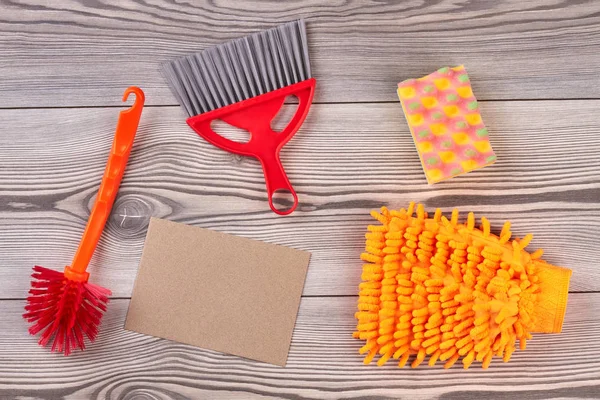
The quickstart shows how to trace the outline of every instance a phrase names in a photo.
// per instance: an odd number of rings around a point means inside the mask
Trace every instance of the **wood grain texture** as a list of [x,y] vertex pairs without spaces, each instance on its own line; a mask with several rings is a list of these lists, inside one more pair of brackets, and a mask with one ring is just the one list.
[[365,398],[426,399],[501,399],[596,398],[600,390],[600,345],[597,340],[600,330],[597,311],[600,306],[600,294],[570,294],[563,333],[551,335],[537,334],[528,343],[527,350],[515,352],[510,362],[505,364],[495,358],[488,370],[482,370],[477,362],[466,372],[458,363],[448,371],[439,366],[400,369],[391,361],[385,367],[365,366],[358,352],[362,342],[351,338],[357,297],[325,298],[303,298],[286,367],[282,368],[138,334],[122,329],[129,300],[115,300],[110,303],[97,341],[84,352],[65,357],[38,346],[35,338],[26,336],[26,326],[20,315],[22,311],[22,301],[0,301],[0,361],[0,398],[11,398],[110,399],[243,399],[258,398],[313,399]]
[[[600,293],[571,293],[562,335],[538,335],[506,365],[495,360],[490,369],[407,368],[364,366],[357,352],[362,343],[351,338],[361,266],[359,258],[370,210],[385,205],[399,209],[413,199],[448,212],[455,207],[489,217],[496,233],[505,219],[511,219],[515,235],[535,234],[530,248],[544,247],[546,261],[573,269],[571,291],[600,291],[600,139],[597,132],[600,125],[600,2],[585,0],[422,1],[321,0],[259,1],[197,0],[65,1],[0,0],[0,399],[240,399],[263,398],[310,399],[497,399],[598,398],[600,391]],[[151,215],[310,251],[312,258],[286,369],[124,331],[123,324],[139,259]],[[289,217],[278,217],[269,210],[260,166],[254,160],[231,155],[208,145],[189,129],[158,68],[166,60],[301,17],[307,20],[313,74],[318,80],[316,103],[301,131],[284,149],[282,160],[300,197],[300,208]],[[84,352],[65,357],[38,347],[21,316],[33,264],[61,270],[72,258],[93,203],[117,121],[118,109],[123,90],[132,84],[144,88],[149,106],[145,109],[126,174],[113,211],[91,265],[92,281],[112,289],[117,298],[111,301],[97,342]],[[494,166],[428,187],[394,90],[398,81],[427,74],[442,66],[466,64],[499,160]]]
[[[260,166],[252,159],[233,156],[206,143],[188,128],[179,107],[148,108],[144,111],[126,174],[109,223],[91,264],[92,281],[111,289],[116,297],[129,297],[134,282],[149,217],[154,216],[311,251],[312,255],[304,295],[355,295],[360,278],[364,233],[371,220],[368,212],[383,205],[395,208],[405,207],[411,200],[424,202],[427,208],[441,207],[446,213],[457,206],[465,217],[468,210],[489,217],[496,233],[505,219],[512,220],[515,235],[535,234],[530,249],[544,248],[546,261],[573,269],[571,291],[600,291],[600,273],[596,265],[600,255],[600,140],[597,133],[600,101],[527,101],[519,102],[484,102],[481,109],[499,160],[495,165],[428,187],[399,104],[345,104],[315,105],[300,133],[284,148],[282,160],[300,197],[300,208],[289,217],[279,217],[269,210]],[[0,110],[0,148],[0,292],[3,298],[24,298],[31,269],[36,264],[60,270],[71,260],[85,225],[102,174],[118,113],[114,108],[81,109]]]
[[596,71],[600,61],[600,2],[579,0],[429,1],[414,0],[392,1],[353,0],[326,2],[320,0],[268,1],[205,1],[183,2],[170,0],[130,1],[86,1],[36,2],[24,0],[5,0],[0,2],[0,57],[2,64],[0,86],[0,107],[83,106],[118,105],[123,88],[135,84],[146,90],[148,104],[170,105],[176,103],[159,72],[160,64],[175,57],[204,49],[212,45],[301,17],[307,18],[313,73],[318,80],[317,102],[395,101],[395,86],[398,81],[425,75],[442,66],[466,64],[478,99],[600,98],[600,74]]

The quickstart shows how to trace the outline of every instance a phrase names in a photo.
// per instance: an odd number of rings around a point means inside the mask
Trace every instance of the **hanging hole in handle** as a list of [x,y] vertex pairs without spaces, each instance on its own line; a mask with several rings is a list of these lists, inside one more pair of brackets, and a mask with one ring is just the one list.
[[271,121],[270,126],[273,131],[279,133],[283,131],[289,124],[292,119],[296,113],[299,105],[299,98],[295,95],[287,95],[283,106]]
[[294,211],[298,203],[298,199],[296,193],[288,189],[276,189],[272,194],[269,200],[270,204],[272,210],[278,214],[283,215],[289,214]]
[[251,137],[250,132],[246,130],[227,123],[220,119],[216,119],[211,122],[211,129],[216,133],[221,136],[234,142],[243,144],[248,143]]

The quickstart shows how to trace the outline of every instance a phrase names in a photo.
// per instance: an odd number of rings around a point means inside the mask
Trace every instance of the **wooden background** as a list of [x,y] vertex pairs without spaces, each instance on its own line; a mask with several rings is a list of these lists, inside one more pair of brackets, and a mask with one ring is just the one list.
[[[501,399],[600,398],[600,75],[600,1],[320,1],[71,1],[6,0],[0,4],[0,398],[114,399],[286,398],[293,399],[380,398]],[[448,212],[453,208],[488,216],[497,230],[509,218],[518,237],[530,232],[536,236],[530,248],[544,247],[546,261],[573,269],[570,299],[562,335],[536,335],[525,352],[517,352],[508,365],[495,360],[488,371],[477,369],[408,368],[364,366],[357,352],[362,343],[351,338],[364,232],[371,210],[384,205],[401,208],[413,199]],[[307,250],[313,253],[287,367],[281,368],[124,331],[123,323],[150,216],[159,217]],[[307,19],[312,69],[318,83],[316,100],[302,129],[283,151],[283,162],[300,198],[300,208],[289,217],[278,217],[269,210],[260,166],[253,160],[230,155],[209,145],[193,134],[158,70],[163,61],[300,17]],[[61,270],[73,255],[93,203],[115,128],[123,90],[133,84],[145,89],[147,101],[128,168],[111,217],[91,265],[92,280],[115,293],[96,344],[67,358],[38,347],[21,316],[33,264]],[[395,92],[397,81],[430,73],[441,66],[466,64],[499,160],[495,165],[431,187],[427,185]]]

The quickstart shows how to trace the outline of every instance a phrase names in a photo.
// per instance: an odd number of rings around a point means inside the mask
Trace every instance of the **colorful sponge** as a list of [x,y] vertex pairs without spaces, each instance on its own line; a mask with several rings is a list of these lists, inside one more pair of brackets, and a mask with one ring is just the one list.
[[499,236],[490,233],[490,222],[485,218],[481,218],[481,229],[475,228],[474,214],[470,213],[465,224],[458,222],[458,211],[454,209],[450,221],[437,209],[433,218],[428,218],[421,204],[416,207],[412,202],[407,210],[391,211],[385,208],[371,215],[382,224],[369,226],[366,236],[366,251],[361,257],[365,262],[359,292],[357,319],[359,323],[353,337],[367,341],[359,353],[367,353],[364,363],[369,363],[376,355],[380,355],[377,365],[384,365],[389,358],[399,359],[399,366],[403,367],[413,354],[412,367],[416,367],[429,355],[429,365],[433,366],[438,359],[446,362],[444,368],[450,368],[461,356],[464,368],[468,368],[476,359],[486,369],[495,355],[507,362],[516,348],[516,340],[520,341],[520,347],[523,351],[532,332],[552,333],[561,331],[565,312],[571,270],[553,266],[540,259],[543,253],[540,249],[529,255],[524,249],[532,239],[531,235],[511,241],[510,223],[506,222]]
[[452,68],[446,67],[422,78],[406,80],[398,84],[398,94],[425,172],[428,183],[432,184],[494,163],[496,158],[488,139],[488,132],[481,118],[477,101],[473,94],[467,73],[463,65]]

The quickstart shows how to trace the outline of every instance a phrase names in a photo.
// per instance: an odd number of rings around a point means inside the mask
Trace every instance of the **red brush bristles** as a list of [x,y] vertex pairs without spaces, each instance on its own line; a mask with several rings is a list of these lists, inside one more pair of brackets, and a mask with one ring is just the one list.
[[77,282],[66,278],[63,273],[35,265],[32,277],[30,295],[27,299],[26,312],[23,316],[31,324],[29,331],[33,336],[42,331],[39,344],[45,346],[52,340],[52,351],[62,352],[66,355],[71,354],[71,349],[78,347],[84,351],[84,334],[92,343],[98,334],[98,328],[110,294],[110,290],[85,282]]

